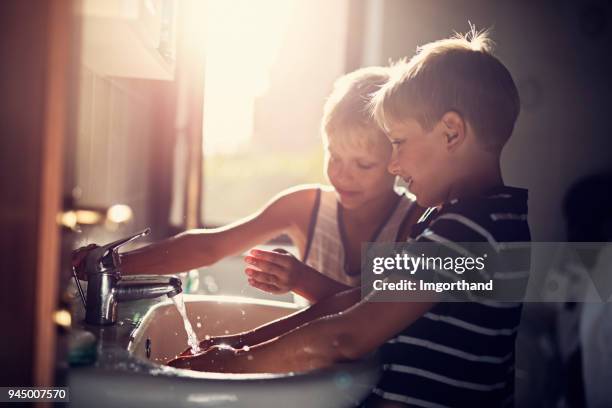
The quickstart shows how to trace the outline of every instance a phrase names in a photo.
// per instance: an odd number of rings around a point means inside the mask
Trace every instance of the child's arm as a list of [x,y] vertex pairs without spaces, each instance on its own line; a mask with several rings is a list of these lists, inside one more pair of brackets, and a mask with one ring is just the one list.
[[240,253],[256,245],[267,241],[285,232],[294,237],[298,230],[298,219],[302,216],[309,217],[316,192],[313,188],[298,190],[293,189],[280,194],[256,214],[223,227],[212,229],[193,229],[140,249],[126,253],[121,255],[121,270],[126,275],[143,273],[152,274],[163,274],[180,272],[199,267],[210,265],[227,256]]
[[189,368],[204,371],[237,372],[285,372],[321,368],[337,362],[358,359],[374,350],[394,335],[415,321],[431,308],[436,302],[373,302],[364,300],[345,312],[321,318],[306,324],[278,338],[256,346],[247,351],[220,348],[214,347],[208,352],[199,356],[181,360],[175,366],[181,368]]
[[[252,347],[280,336],[296,328],[321,317],[336,314],[349,308],[359,301],[360,297],[360,288],[354,288],[349,290],[336,294],[308,307],[290,315],[265,324],[254,329],[246,332],[225,336],[212,337],[210,340],[204,340],[201,344],[203,348],[208,348],[215,345],[225,344],[237,349],[247,346]],[[180,355],[183,356],[190,356],[190,349],[188,349]]]
[[253,286],[265,291],[278,294],[292,291],[314,303],[340,292],[352,289],[351,288],[324,275],[287,253],[279,253],[274,251],[252,250],[244,260],[250,265],[245,271],[249,277],[249,283]]

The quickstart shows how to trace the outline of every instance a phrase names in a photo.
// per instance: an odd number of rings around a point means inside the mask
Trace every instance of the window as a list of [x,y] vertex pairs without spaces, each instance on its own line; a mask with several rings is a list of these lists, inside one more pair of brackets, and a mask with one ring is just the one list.
[[303,183],[324,182],[323,165],[323,151],[319,129],[323,105],[335,79],[345,72],[348,1],[300,0],[229,1],[209,0],[206,7],[206,63],[203,138],[204,162],[203,223],[209,226],[225,224],[252,213],[283,189]]

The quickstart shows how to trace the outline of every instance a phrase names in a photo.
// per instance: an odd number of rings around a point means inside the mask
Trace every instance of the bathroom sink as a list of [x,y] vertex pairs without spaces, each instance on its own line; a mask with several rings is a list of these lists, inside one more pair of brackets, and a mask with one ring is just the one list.
[[[228,374],[200,372],[169,367],[164,364],[187,348],[187,338],[181,317],[173,302],[169,300],[152,306],[129,337],[129,344],[123,348],[124,354],[119,353],[107,344],[99,347],[98,354],[104,354],[104,348],[117,355],[114,364],[106,364],[96,370],[80,370],[70,374],[71,400],[75,406],[101,406],[198,407],[348,407],[356,405],[369,394],[379,377],[378,357],[374,356],[355,362],[338,364],[329,368],[304,372],[280,374]],[[293,303],[239,297],[196,295],[184,295],[187,314],[199,339],[203,339],[206,335],[213,336],[244,331],[295,312],[298,308]],[[106,338],[114,338],[107,333]]]
[[[236,333],[252,329],[263,324],[290,314],[299,309],[293,303],[228,296],[200,296],[184,295],[187,315],[199,340],[203,340],[207,336],[216,336]],[[187,348],[187,336],[182,319],[174,303],[168,300],[152,307],[142,320],[141,324],[133,333],[128,349],[133,355],[157,363],[164,364],[176,357]],[[151,356],[147,357],[147,339]]]

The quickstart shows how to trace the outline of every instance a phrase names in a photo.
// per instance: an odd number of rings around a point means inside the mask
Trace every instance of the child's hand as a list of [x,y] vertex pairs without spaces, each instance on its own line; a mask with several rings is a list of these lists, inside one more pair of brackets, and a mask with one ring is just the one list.
[[[233,348],[237,349],[242,347],[242,341],[245,335],[239,334],[234,334],[236,335],[217,336],[202,340],[199,344],[201,352],[205,352],[210,348],[217,345],[222,345],[229,346]],[[189,347],[178,356],[180,357],[190,357],[194,355],[191,352],[191,347]]]
[[[199,345],[200,349],[200,353],[206,351],[211,347],[216,344],[220,344],[219,343],[215,343],[215,339],[216,338],[213,337],[200,341]],[[187,347],[178,357],[178,358],[183,357],[191,357],[193,356],[191,347]]]
[[95,244],[91,244],[77,249],[72,252],[72,266],[76,269],[77,277],[81,280],[87,280],[87,275],[85,269],[85,261],[86,256],[94,249],[99,247]]
[[284,294],[299,287],[300,280],[306,269],[312,269],[289,253],[283,250],[268,251],[260,250],[251,250],[249,256],[245,257],[245,262],[250,265],[245,269],[250,285],[264,291],[276,294]]
[[207,350],[194,356],[181,356],[168,362],[167,365],[175,368],[196,370],[200,371],[217,372],[227,372],[238,351],[230,347],[213,346]]

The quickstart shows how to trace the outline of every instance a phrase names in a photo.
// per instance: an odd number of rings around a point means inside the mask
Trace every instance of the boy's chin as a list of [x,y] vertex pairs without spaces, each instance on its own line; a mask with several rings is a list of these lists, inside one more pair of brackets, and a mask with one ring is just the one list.
[[349,210],[353,210],[362,207],[367,204],[368,200],[360,194],[359,197],[355,197],[349,198],[338,195],[337,197],[338,201],[343,208]]
[[418,197],[420,196],[416,196],[416,202],[420,207],[427,208],[431,206],[429,203],[424,200],[420,198]]
[[435,200],[437,199],[422,193],[418,195],[414,195],[416,196],[416,201],[419,206],[426,208],[438,206],[440,204],[440,200]]
[[343,208],[349,210],[353,210],[359,208],[363,206],[363,204],[361,201],[346,199],[338,199],[339,202]]

